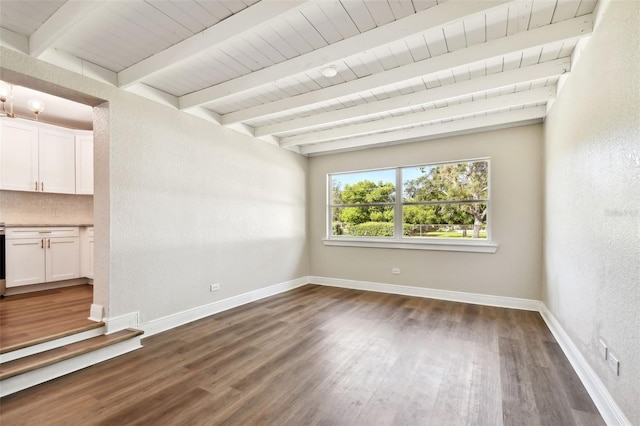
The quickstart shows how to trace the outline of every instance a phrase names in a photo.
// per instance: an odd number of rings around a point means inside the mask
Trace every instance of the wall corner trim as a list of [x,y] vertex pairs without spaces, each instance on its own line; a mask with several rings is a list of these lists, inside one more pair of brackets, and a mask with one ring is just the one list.
[[595,372],[569,336],[544,303],[540,302],[540,313],[545,322],[557,341],[588,392],[605,421],[609,425],[631,426],[630,422],[615,402],[606,388]]
[[88,318],[90,320],[98,322],[102,322],[103,318],[103,314],[104,310],[102,305],[92,304],[90,307],[90,314]]
[[302,277],[245,293],[180,312],[149,321],[141,326],[144,331],[144,338],[206,317],[224,311],[296,288],[308,284],[308,276]]

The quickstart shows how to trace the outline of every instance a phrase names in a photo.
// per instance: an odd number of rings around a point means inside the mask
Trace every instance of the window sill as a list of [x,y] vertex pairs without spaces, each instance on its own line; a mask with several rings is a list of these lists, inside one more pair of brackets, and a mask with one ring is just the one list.
[[359,247],[397,249],[426,250],[466,252],[485,253],[495,253],[498,248],[498,244],[489,242],[461,242],[437,241],[401,242],[395,241],[373,240],[337,239],[323,239],[323,245],[328,246]]

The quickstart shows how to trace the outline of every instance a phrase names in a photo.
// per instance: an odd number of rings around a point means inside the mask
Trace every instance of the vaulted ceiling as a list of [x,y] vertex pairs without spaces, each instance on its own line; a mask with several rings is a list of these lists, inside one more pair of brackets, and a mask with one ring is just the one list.
[[[445,135],[541,121],[557,92],[560,76],[571,71],[571,56],[578,42],[592,33],[595,0],[322,0],[316,1],[270,0],[22,1],[0,0],[0,44],[71,70],[306,155],[438,137]],[[320,70],[332,66],[338,73],[326,78]]]

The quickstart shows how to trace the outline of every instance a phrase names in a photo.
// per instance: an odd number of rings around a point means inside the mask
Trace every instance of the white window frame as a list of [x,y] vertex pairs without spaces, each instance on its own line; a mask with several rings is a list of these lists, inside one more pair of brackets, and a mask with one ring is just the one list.
[[[326,197],[326,237],[323,241],[324,246],[338,246],[403,249],[449,251],[488,253],[495,253],[499,245],[492,240],[492,234],[491,168],[490,158],[475,158],[473,159],[445,161],[432,163],[343,172],[336,172],[327,174],[326,181],[327,192]],[[487,239],[453,240],[442,238],[419,238],[403,237],[403,206],[415,204],[403,202],[403,188],[402,169],[416,167],[427,167],[477,161],[485,161],[489,163],[488,174],[488,199],[484,201],[487,205],[487,224],[486,229]],[[372,237],[336,236],[332,235],[332,208],[336,207],[332,203],[332,176],[353,173],[376,171],[395,170],[395,178],[394,229],[394,237]]]

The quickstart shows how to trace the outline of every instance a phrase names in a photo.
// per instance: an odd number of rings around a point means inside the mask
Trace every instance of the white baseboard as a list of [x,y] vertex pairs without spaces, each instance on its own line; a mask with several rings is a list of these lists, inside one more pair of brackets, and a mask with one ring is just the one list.
[[140,336],[130,339],[81,355],[47,366],[3,380],[0,387],[0,398],[8,395],[82,369],[132,351],[141,347],[140,340]]
[[570,337],[546,306],[541,302],[540,313],[548,327],[554,336],[591,397],[603,418],[608,425],[632,426],[630,422],[613,399],[604,385]]
[[324,277],[310,276],[308,278],[310,283],[336,287],[379,292],[402,295],[429,298],[484,305],[534,311],[540,311],[541,302],[537,300],[497,296],[481,294],[426,288],[371,282],[330,278]]
[[76,278],[78,279],[73,279],[53,282],[36,284],[14,287],[10,287],[6,289],[6,296],[9,296],[34,292],[69,287],[79,285],[89,284],[88,278]]
[[149,321],[141,326],[145,333],[144,336],[147,337],[194,321],[221,312],[255,301],[287,291],[310,283],[307,276],[266,287],[201,306]]
[[130,313],[114,317],[104,319],[106,326],[106,334],[110,334],[124,329],[130,328],[139,329],[139,313],[137,312]]

